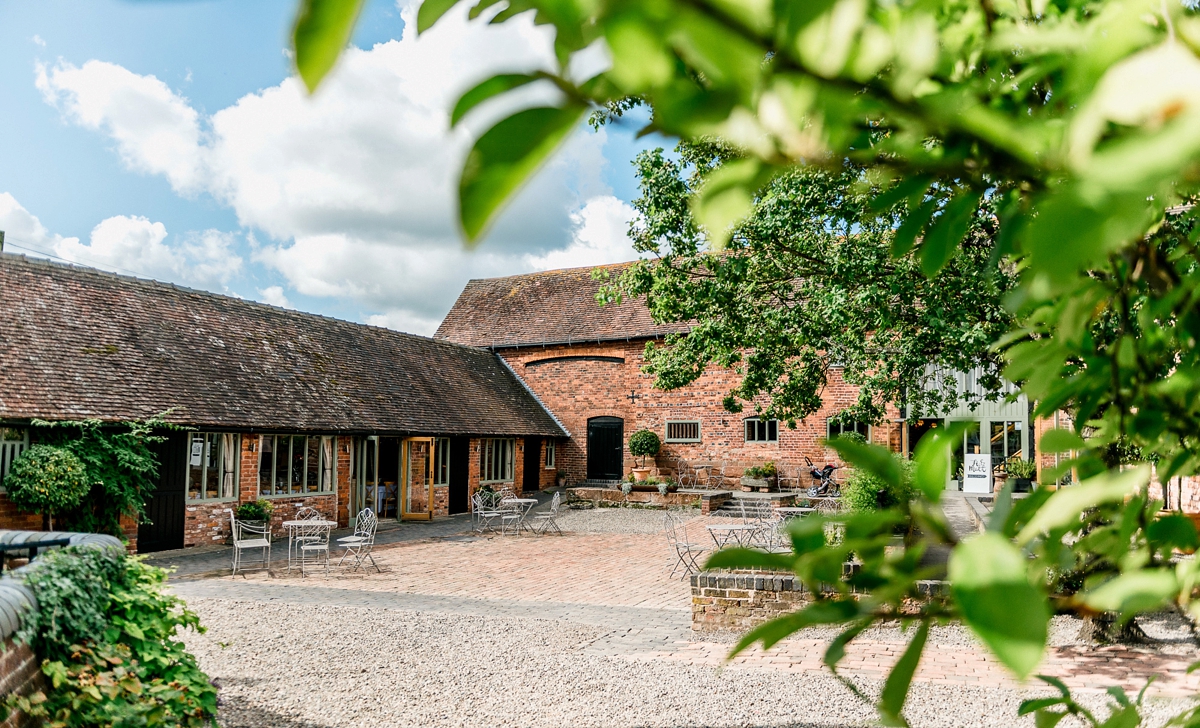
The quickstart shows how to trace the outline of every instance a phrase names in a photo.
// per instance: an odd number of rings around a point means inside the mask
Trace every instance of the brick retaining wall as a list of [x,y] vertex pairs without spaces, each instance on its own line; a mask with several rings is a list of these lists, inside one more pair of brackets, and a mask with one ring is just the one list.
[[[44,677],[40,669],[40,662],[27,645],[15,645],[10,638],[3,642],[3,652],[0,652],[0,697],[14,693],[27,695],[45,687]],[[20,713],[15,713],[0,724],[0,728],[15,728],[35,725],[39,723]]]
[[[691,576],[692,608],[692,629],[698,631],[713,631],[724,630],[745,631],[788,612],[796,611],[812,601],[812,594],[793,573],[767,571],[703,573]],[[944,594],[948,586],[944,581],[918,581],[918,588],[921,594],[927,597]],[[853,565],[845,564],[847,570],[854,569]]]
[[627,498],[620,489],[596,488],[583,488],[577,487],[568,489],[569,493],[580,499],[606,503],[621,504],[628,502],[653,506],[674,507],[695,507],[699,505],[700,495],[696,493],[680,493],[668,492],[665,496],[657,492],[637,491],[630,492]]

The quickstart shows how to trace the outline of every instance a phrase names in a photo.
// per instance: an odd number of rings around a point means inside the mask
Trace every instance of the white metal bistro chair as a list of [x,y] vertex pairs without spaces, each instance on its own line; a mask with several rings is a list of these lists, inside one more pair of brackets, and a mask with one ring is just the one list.
[[324,523],[312,523],[312,525],[304,525],[297,528],[297,539],[300,571],[302,575],[306,574],[305,567],[311,565],[323,565],[326,574],[328,574],[329,560],[329,546],[331,527]]
[[[289,529],[288,552],[288,573],[292,570],[295,559],[299,556],[299,547],[305,543],[317,540],[317,536],[309,535],[301,535],[300,529]],[[323,520],[322,514],[313,507],[305,506],[297,510],[294,520],[301,521]]]
[[267,569],[269,575],[271,542],[269,522],[259,525],[237,520],[232,510],[226,509],[230,517],[233,544],[232,569],[232,575],[236,575],[240,571],[245,572],[242,555],[242,551],[253,550],[261,551],[262,557],[259,568]]
[[[686,577],[702,570],[697,560],[711,549],[687,542],[686,530],[682,529],[675,516],[668,512],[664,518],[664,529],[671,552],[670,556],[672,567],[670,576],[674,577],[677,571],[682,568]],[[682,530],[682,538],[679,536]]]
[[351,572],[365,566],[364,561],[368,559],[380,574],[382,572],[374,560],[371,552],[373,548],[377,526],[377,517],[369,508],[361,510],[356,519],[354,535],[338,538],[338,544],[344,551],[338,563],[339,569],[348,557],[353,557]]
[[472,516],[475,522],[475,532],[497,531],[497,524],[507,512],[499,510],[489,497],[482,493],[475,493],[472,497]]
[[557,522],[560,513],[561,503],[561,492],[555,492],[552,498],[550,505],[549,510],[540,512],[534,514],[532,527],[535,533],[539,535],[544,535],[551,527],[557,533],[561,535],[562,531]]

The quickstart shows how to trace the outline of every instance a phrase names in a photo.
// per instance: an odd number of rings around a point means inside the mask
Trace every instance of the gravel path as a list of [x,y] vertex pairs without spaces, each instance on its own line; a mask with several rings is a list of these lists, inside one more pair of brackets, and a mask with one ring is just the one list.
[[[185,639],[205,670],[221,684],[221,725],[296,728],[372,726],[863,726],[875,724],[874,712],[828,675],[700,668],[678,663],[635,661],[623,656],[595,654],[589,647],[606,632],[602,628],[561,621],[456,615],[369,608],[335,607],[193,598],[188,601],[210,629],[206,635],[189,634]],[[1016,691],[916,684],[906,710],[914,727],[1032,725],[1014,719],[1022,695]],[[1179,702],[1158,701],[1151,708],[1159,723]],[[859,681],[862,689],[877,691],[878,683]],[[1089,696],[1089,703],[1103,703],[1102,696]]]
[[[651,509],[629,508],[594,508],[583,510],[568,509],[559,519],[559,524],[564,532],[587,533],[635,533],[639,534],[662,533],[664,511]],[[671,511],[682,519],[690,519],[701,515],[698,508],[686,508]]]

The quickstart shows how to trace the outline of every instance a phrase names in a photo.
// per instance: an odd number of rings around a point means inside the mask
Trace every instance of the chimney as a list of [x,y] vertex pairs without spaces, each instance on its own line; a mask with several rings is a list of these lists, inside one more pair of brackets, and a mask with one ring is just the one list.
[[0,230],[0,253],[4,252],[3,251],[5,234],[3,230]]

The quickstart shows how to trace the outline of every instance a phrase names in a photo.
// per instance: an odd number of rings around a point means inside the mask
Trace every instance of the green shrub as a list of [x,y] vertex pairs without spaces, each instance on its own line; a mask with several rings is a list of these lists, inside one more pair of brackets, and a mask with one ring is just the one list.
[[659,452],[661,448],[661,441],[658,435],[653,431],[646,429],[635,431],[630,437],[629,442],[629,447],[630,453],[636,457],[641,457],[644,468],[646,456],[656,456]]
[[1035,462],[1014,457],[1007,460],[1005,465],[1005,469],[1008,474],[1014,478],[1027,479],[1032,479],[1036,477],[1037,467]]
[[912,481],[911,462],[897,458],[900,462],[903,476],[899,486],[889,486],[884,480],[862,468],[854,469],[841,486],[841,501],[844,508],[850,511],[867,511],[890,507],[909,502],[915,496]]
[[46,514],[53,528],[53,515],[77,508],[90,491],[85,464],[74,454],[65,448],[47,445],[34,445],[14,461],[4,484],[10,499],[21,510]]
[[274,507],[272,503],[264,498],[259,500],[240,504],[235,511],[235,515],[238,520],[245,521],[266,521],[270,519]]
[[42,672],[48,678],[49,688],[26,697],[11,695],[4,700],[5,711],[20,710],[54,728],[155,725],[190,727],[215,725],[217,691],[176,636],[179,627],[203,631],[196,614],[186,609],[181,600],[163,591],[166,572],[120,552],[70,548],[50,552],[39,559],[40,567],[29,572],[24,581],[37,597],[38,610],[28,613],[14,639],[29,645],[42,660]]

